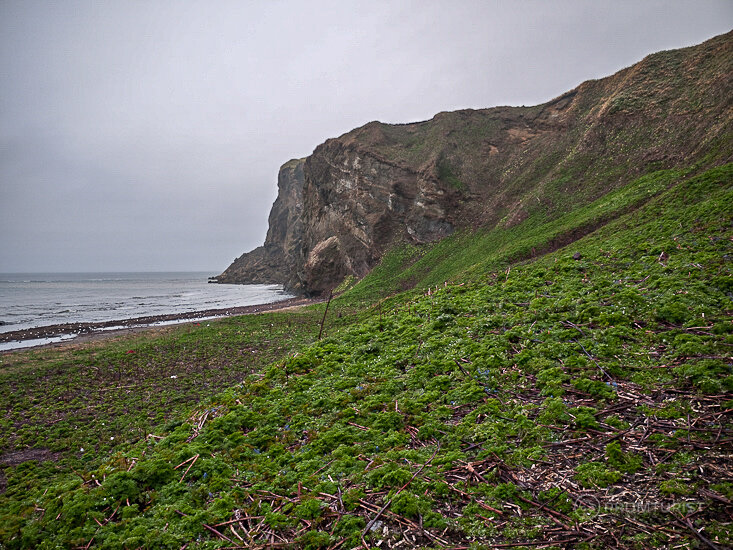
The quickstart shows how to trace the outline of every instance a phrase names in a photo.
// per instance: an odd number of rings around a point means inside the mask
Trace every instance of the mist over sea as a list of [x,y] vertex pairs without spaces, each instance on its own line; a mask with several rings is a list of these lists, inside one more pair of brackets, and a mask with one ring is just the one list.
[[212,272],[156,272],[152,273],[26,273],[0,274],[0,333],[57,324],[102,322],[176,313],[182,313],[270,303],[292,297],[278,285],[235,285],[207,284]]

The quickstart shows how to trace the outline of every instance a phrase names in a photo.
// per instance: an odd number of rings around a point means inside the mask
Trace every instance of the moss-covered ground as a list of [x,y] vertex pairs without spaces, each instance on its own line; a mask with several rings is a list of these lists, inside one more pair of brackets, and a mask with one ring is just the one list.
[[330,303],[323,339],[317,341],[324,305],[296,312],[237,318],[179,328],[159,337],[144,336],[65,352],[43,351],[3,355],[1,364],[4,454],[38,451],[40,459],[4,467],[6,490],[0,498],[0,548],[650,548],[723,548],[733,546],[733,471],[732,276],[733,166],[727,165],[696,175],[668,171],[651,174],[565,218],[535,222],[499,232],[459,235],[426,249],[396,249],[373,273]]

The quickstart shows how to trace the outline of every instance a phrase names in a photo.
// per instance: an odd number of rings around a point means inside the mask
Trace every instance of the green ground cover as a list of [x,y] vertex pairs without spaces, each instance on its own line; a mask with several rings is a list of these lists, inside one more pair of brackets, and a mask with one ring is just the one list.
[[318,333],[317,311],[298,311],[287,315],[267,314],[201,322],[99,342],[71,346],[5,354],[0,359],[0,401],[3,405],[3,415],[0,419],[0,448],[5,462],[16,462],[28,454],[43,458],[52,458],[64,468],[78,468],[95,464],[121,443],[145,439],[152,427],[176,419],[203,398],[239,382],[247,375],[314,340]]
[[8,548],[349,548],[726,547],[733,544],[731,523],[733,428],[731,228],[733,167],[729,164],[695,176],[676,171],[650,174],[572,214],[489,233],[462,234],[422,250],[395,250],[372,274],[330,303],[324,339],[317,341],[324,304],[303,311],[232,319],[176,329],[165,335],[99,344],[57,356],[48,350],[2,356],[3,447],[9,451],[37,448],[56,454],[57,461],[31,461],[5,468],[7,489],[0,499],[0,544]]

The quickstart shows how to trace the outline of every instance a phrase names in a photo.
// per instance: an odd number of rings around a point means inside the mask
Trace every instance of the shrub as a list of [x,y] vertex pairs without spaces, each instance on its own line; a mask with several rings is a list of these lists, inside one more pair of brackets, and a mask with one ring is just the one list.
[[121,500],[128,499],[133,500],[139,495],[140,490],[132,475],[128,472],[115,472],[107,477],[101,486],[112,500]]
[[679,301],[671,301],[659,307],[656,312],[656,319],[662,321],[672,324],[682,324],[689,318],[690,314],[687,307]]
[[311,530],[300,536],[298,541],[305,550],[311,550],[323,548],[327,548],[332,542],[332,538],[327,532]]
[[430,511],[431,507],[431,502],[408,491],[404,491],[392,499],[391,510],[396,514],[405,516],[409,518],[416,518],[420,515]]
[[295,507],[294,512],[295,516],[301,519],[312,520],[320,516],[322,511],[320,501],[314,498],[303,498],[299,504]]
[[596,410],[591,407],[580,406],[572,409],[569,411],[575,418],[576,427],[580,429],[597,429],[599,426],[595,416]]

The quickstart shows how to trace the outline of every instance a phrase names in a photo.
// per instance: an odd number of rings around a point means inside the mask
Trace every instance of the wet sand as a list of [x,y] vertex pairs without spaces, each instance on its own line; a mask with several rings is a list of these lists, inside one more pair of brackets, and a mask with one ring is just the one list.
[[[39,340],[63,337],[68,338],[58,342],[50,342],[44,345],[57,345],[101,339],[125,333],[164,328],[171,324],[175,324],[240,315],[244,315],[285,310],[321,302],[322,300],[301,297],[296,297],[272,303],[221,309],[213,309],[191,312],[168,314],[92,323],[71,323],[38,327],[8,332],[0,333],[0,343],[21,342],[32,340]],[[4,353],[29,349],[31,347],[19,347],[0,351]]]

